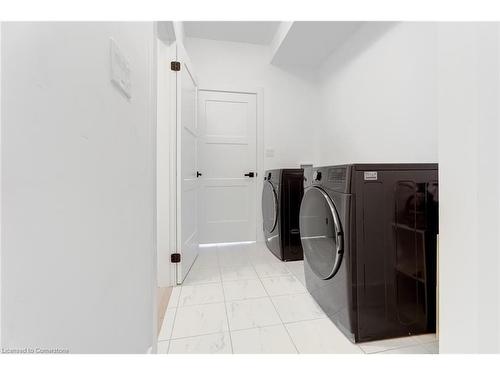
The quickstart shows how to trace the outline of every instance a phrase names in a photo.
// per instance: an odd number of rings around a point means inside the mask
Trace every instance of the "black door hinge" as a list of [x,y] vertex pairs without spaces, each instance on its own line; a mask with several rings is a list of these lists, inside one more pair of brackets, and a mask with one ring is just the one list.
[[179,71],[181,70],[181,66],[180,62],[176,61],[171,61],[171,70],[174,71]]
[[179,253],[172,253],[171,256],[171,263],[180,263],[181,261],[181,254]]

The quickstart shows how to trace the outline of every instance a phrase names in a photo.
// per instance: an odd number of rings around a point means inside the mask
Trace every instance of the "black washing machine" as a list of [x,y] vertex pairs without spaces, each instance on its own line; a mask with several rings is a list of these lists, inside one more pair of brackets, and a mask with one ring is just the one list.
[[311,185],[305,191],[300,210],[300,227],[304,256],[304,264],[307,289],[328,316],[351,341],[360,342],[435,332],[436,320],[436,239],[438,231],[438,164],[356,164],[314,168]]
[[304,175],[302,169],[278,169],[265,171],[262,198],[263,228],[265,242],[270,251],[278,258],[283,261],[303,260],[303,253],[301,243],[299,227],[299,215],[300,205],[304,189]]

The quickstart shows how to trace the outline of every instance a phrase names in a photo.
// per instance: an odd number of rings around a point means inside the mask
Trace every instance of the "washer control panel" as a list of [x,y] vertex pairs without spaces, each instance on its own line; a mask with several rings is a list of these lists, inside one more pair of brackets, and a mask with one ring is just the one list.
[[315,171],[313,175],[313,180],[316,181],[321,181],[322,176],[322,172],[320,171]]

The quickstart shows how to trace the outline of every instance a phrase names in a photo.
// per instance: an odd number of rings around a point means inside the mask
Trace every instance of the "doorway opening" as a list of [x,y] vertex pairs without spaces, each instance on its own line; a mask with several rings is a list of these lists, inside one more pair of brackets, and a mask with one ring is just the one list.
[[259,192],[262,188],[262,183],[259,177],[263,175],[263,142],[262,89],[241,90],[235,89],[200,88],[193,66],[182,44],[176,43],[175,52],[177,67],[175,71],[175,151],[172,155],[175,160],[175,184],[172,188],[175,205],[175,247],[176,261],[175,266],[175,284],[182,284],[197,258],[201,247],[218,244],[253,243],[263,239],[259,229],[261,225],[261,209]]

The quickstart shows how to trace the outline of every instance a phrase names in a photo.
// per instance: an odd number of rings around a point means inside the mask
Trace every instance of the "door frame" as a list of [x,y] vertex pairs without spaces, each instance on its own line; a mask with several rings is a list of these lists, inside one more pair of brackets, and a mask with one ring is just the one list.
[[265,143],[264,130],[264,89],[261,87],[247,87],[218,85],[208,86],[203,86],[199,85],[198,91],[221,92],[244,94],[252,94],[256,95],[256,122],[256,174],[255,201],[256,207],[256,232],[255,234],[256,242],[264,242],[264,236],[262,230],[262,208],[260,202],[261,195],[259,194],[262,190],[263,186],[264,166],[264,147]]

